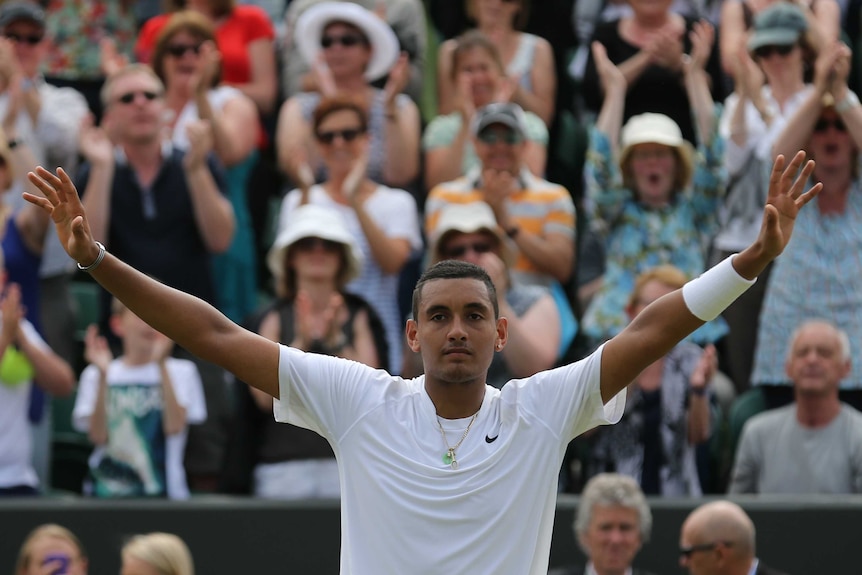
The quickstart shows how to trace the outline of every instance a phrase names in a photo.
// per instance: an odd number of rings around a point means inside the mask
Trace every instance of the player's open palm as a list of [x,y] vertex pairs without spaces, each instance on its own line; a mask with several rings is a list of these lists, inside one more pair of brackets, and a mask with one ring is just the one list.
[[822,183],[817,183],[805,192],[805,187],[815,167],[814,161],[810,160],[802,167],[806,154],[800,150],[786,167],[784,157],[780,155],[775,160],[770,178],[768,196],[759,240],[765,253],[773,257],[778,256],[786,246],[791,237],[796,217],[800,209],[818,194],[822,188]]

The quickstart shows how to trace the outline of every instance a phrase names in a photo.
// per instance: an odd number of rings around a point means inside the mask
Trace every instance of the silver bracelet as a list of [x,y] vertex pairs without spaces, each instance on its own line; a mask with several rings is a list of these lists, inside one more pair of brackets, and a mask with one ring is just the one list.
[[79,263],[76,264],[78,269],[85,272],[90,272],[98,266],[103,260],[106,254],[106,248],[100,242],[96,241],[95,243],[99,249],[99,253],[96,258],[94,262],[87,266],[84,266]]

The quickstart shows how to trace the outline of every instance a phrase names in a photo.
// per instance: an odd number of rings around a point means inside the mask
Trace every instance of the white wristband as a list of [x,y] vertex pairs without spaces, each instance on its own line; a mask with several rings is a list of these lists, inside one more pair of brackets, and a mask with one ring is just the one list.
[[733,254],[699,276],[685,284],[682,289],[682,294],[686,305],[692,314],[703,321],[710,321],[714,319],[750,287],[754,284],[756,280],[748,280],[737,273],[732,264]]

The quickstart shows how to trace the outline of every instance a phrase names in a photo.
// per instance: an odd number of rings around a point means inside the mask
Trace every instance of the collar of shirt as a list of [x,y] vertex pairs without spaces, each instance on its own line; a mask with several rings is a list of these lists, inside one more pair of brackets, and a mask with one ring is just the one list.
[[[590,560],[587,564],[584,575],[598,575],[597,571],[596,571],[592,562]],[[625,571],[625,575],[632,575],[632,568],[630,567]]]
[[[118,145],[114,147],[114,154],[115,160],[118,165],[124,166],[128,165],[128,159],[122,146]],[[173,152],[173,145],[171,140],[166,139],[161,142],[161,155],[163,159],[169,158]]]

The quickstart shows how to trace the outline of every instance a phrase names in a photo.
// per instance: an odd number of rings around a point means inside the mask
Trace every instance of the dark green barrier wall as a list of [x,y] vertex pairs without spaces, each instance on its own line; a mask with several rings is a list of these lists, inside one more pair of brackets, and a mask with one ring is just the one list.
[[[154,502],[112,502],[76,500],[0,501],[0,573],[12,573],[18,547],[28,531],[44,522],[58,522],[79,534],[91,555],[91,575],[116,575],[119,571],[119,549],[126,535],[159,530],[176,533],[186,540],[193,552],[198,575],[329,575],[337,575],[340,531],[338,506],[330,502],[297,503],[265,502],[260,500],[207,498],[184,503]],[[759,554],[768,564],[794,575],[862,575],[862,497],[815,499],[738,499],[757,524]],[[699,501],[653,500],[654,525],[652,541],[641,551],[636,564],[660,575],[683,573],[677,563],[678,532],[683,519]],[[578,498],[560,497],[551,556],[552,566],[583,560],[572,536],[571,525]]]

